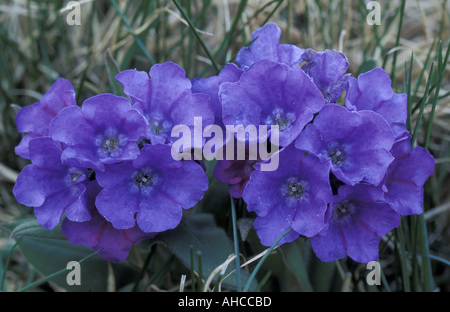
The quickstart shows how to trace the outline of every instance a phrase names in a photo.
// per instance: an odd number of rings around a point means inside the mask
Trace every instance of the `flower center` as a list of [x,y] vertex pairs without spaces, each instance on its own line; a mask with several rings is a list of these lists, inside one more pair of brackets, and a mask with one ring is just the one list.
[[157,179],[157,176],[151,172],[143,171],[137,171],[132,178],[133,181],[135,185],[139,187],[140,189],[144,189],[151,186],[155,184]]
[[334,212],[335,214],[339,219],[349,214],[350,212],[350,204],[348,201],[344,201],[335,205]]
[[109,136],[102,141],[101,146],[105,152],[110,153],[114,152],[115,151],[119,148],[119,140],[113,136]]
[[279,130],[282,131],[283,131],[288,127],[289,127],[291,123],[290,120],[278,113],[275,117],[274,124],[279,126]]
[[160,116],[152,116],[147,120],[149,120],[149,124],[151,132],[156,135],[165,135],[171,128],[171,123],[166,120],[165,120]]
[[328,155],[330,158],[332,163],[337,166],[342,166],[345,160],[345,154],[342,149],[338,148],[333,148],[329,151]]
[[76,183],[82,175],[81,172],[77,172],[72,174],[71,175],[71,179],[72,183]]
[[288,182],[287,186],[286,187],[286,192],[289,197],[293,199],[301,199],[305,192],[305,188],[304,187],[299,181],[295,180]]
[[272,113],[272,115],[267,118],[267,124],[270,125],[278,125],[279,129],[279,131],[283,131],[290,127],[291,125],[295,120],[295,116],[292,114],[287,114],[281,109],[275,109]]
[[150,127],[152,132],[153,133],[157,135],[159,135],[163,132],[163,128],[162,126],[158,120],[154,120],[150,123]]
[[86,175],[81,171],[75,168],[70,168],[68,172],[68,180],[69,184],[77,184],[78,182],[82,182],[86,179]]

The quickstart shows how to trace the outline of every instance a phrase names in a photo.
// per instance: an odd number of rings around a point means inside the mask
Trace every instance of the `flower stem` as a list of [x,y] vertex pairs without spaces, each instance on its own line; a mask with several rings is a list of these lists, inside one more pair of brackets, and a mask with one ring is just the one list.
[[213,56],[211,53],[203,40],[196,29],[196,28],[186,13],[177,0],[173,0],[173,2],[181,14],[188,24],[195,36],[198,40],[208,57],[217,73],[219,73],[220,69]]
[[239,247],[239,243],[237,235],[236,210],[234,200],[234,198],[230,196],[231,200],[232,223],[233,227],[233,236],[235,253],[236,257],[235,256],[236,268],[237,288],[237,292],[241,292],[242,288],[241,287],[240,266]]
[[255,277],[258,271],[259,270],[266,259],[272,251],[277,245],[281,240],[283,238],[289,233],[293,230],[291,229],[289,229],[278,238],[273,244],[266,252],[257,265],[253,271],[250,277],[245,286],[243,291],[246,292],[247,292],[250,287],[251,283]]

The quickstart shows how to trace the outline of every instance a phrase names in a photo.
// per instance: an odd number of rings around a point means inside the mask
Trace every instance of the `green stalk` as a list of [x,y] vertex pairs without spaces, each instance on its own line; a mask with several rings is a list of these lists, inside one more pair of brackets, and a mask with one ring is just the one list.
[[443,60],[442,59],[442,46],[440,42],[439,46],[438,65],[439,70],[438,71],[438,79],[433,102],[432,109],[428,126],[427,136],[426,137],[425,148],[428,149],[430,141],[435,111],[438,99],[439,99],[439,94],[443,79],[446,72],[445,69],[448,62],[450,51],[450,42],[448,46],[446,54]]
[[231,44],[231,38],[234,33],[237,26],[238,22],[241,17],[241,16],[244,11],[248,1],[246,0],[241,0],[239,3],[239,8],[238,6],[237,12],[229,30],[224,39],[221,43],[217,51],[216,51],[214,56],[217,57],[218,55],[223,49],[226,45],[226,50],[229,50],[228,49]]
[[231,200],[232,223],[233,227],[233,235],[235,254],[236,255],[235,260],[236,265],[237,291],[241,292],[242,288],[241,287],[240,264],[240,260],[239,243],[237,233],[236,210],[234,200],[234,198],[230,196]]
[[[420,241],[421,253],[426,256],[422,260],[422,270],[424,274],[424,291],[432,291],[433,287],[433,279],[430,259],[429,254],[428,233],[425,218],[423,212],[420,216],[419,224],[421,236],[420,237]],[[442,58],[442,45],[440,42],[439,46],[438,61],[438,79],[436,87],[435,94],[433,102],[431,114],[426,135],[425,148],[428,149],[430,142],[432,129],[435,110],[439,96],[439,94],[444,75],[445,75],[445,69],[447,65],[450,53],[450,42],[448,46],[446,54],[444,58]]]
[[[436,42],[436,37],[433,41],[432,45],[431,45],[429,50],[427,53],[426,59],[424,63],[424,65],[420,73],[415,85],[414,91],[413,93],[415,98],[417,96],[418,90],[422,80],[422,78],[426,69],[428,66],[431,55],[431,51],[432,52]],[[431,76],[430,74],[429,79]],[[414,110],[413,111],[414,113]]]
[[427,292],[431,292],[433,288],[433,281],[431,265],[429,254],[428,235],[425,218],[423,213],[418,217],[420,218],[419,222],[420,234],[421,232],[420,240],[421,252],[424,256],[422,259],[423,282],[423,290]]
[[198,287],[199,291],[202,291],[203,287],[203,283],[202,268],[202,253],[201,251],[197,251],[198,267]]
[[110,1],[119,15],[121,17],[122,21],[128,29],[132,35],[136,43],[146,58],[147,58],[151,65],[154,65],[156,62],[154,60],[147,51],[144,45],[140,39],[135,33],[123,12],[120,8],[116,0],[110,0]]
[[212,63],[213,66],[217,73],[219,73],[220,69],[213,56],[211,53],[203,40],[196,29],[196,28],[186,13],[177,0],[173,0],[173,2],[183,17],[187,22],[192,31],[204,50],[208,57]]
[[279,7],[280,7],[284,0],[279,0],[278,3],[273,10],[269,13],[267,17],[261,26],[267,23]]
[[152,259],[156,249],[156,245],[153,245],[150,250],[142,267],[137,278],[136,279],[133,287],[132,292],[136,292],[138,288],[140,282],[144,276],[147,269],[149,266],[151,258]]
[[[407,85],[407,125],[406,125],[409,132],[411,132],[412,126],[411,118],[412,112],[412,102],[411,95],[412,75],[412,71],[414,54],[412,51],[410,61],[409,74],[407,80],[406,79]],[[406,75],[406,71],[405,69],[405,73]]]
[[261,267],[264,262],[270,254],[272,251],[283,238],[293,230],[291,229],[289,229],[278,238],[273,244],[266,252],[257,265],[253,271],[245,286],[243,291],[246,292],[247,292],[250,287],[251,284],[257,273]]
[[191,244],[190,249],[190,255],[191,269],[190,267],[191,275],[191,282],[192,280],[191,291],[194,292],[195,292],[195,280],[194,263],[194,248]]
[[[401,34],[403,23],[403,19],[405,8],[405,6],[406,0],[402,0],[401,6],[400,9],[400,19],[397,34],[395,47],[396,49],[399,45]],[[395,79],[396,72],[397,52],[398,51],[395,51],[393,56],[392,73],[391,75],[392,79]]]
[[18,245],[22,239],[21,237],[11,248],[10,252],[8,253],[8,257],[7,257],[3,272],[0,284],[0,291],[6,291],[5,281],[6,279],[6,275],[13,252]]
[[399,253],[401,269],[402,270],[401,275],[402,273],[403,290],[405,292],[411,292],[409,276],[408,271],[409,273],[407,262],[405,246],[405,242],[403,232],[402,226],[403,224],[401,223],[395,232],[396,232],[396,236],[398,240],[399,246],[400,244],[400,253]]
[[418,235],[419,231],[417,215],[410,216],[410,218],[411,223],[410,226],[411,230],[412,228],[410,237],[412,249],[411,269],[412,273],[411,272],[412,280],[412,290],[415,291],[419,291],[420,280],[419,275],[417,256],[417,249]]
[[433,72],[433,64],[432,62],[431,66],[428,80],[427,81],[425,92],[421,100],[420,105],[420,109],[418,117],[412,134],[411,145],[412,143],[412,148],[414,147],[418,132],[418,130],[422,120],[424,109],[426,105],[426,101],[428,97],[430,88],[431,81],[431,77]]

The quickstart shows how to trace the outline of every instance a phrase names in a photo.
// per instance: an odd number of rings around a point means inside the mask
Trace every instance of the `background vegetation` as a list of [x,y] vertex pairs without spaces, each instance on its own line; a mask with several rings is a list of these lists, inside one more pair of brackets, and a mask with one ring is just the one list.
[[[383,285],[370,287],[365,282],[366,266],[345,259],[331,263],[322,263],[315,258],[307,241],[298,241],[277,249],[267,258],[257,275],[260,289],[269,291],[450,291],[450,84],[448,62],[450,31],[450,5],[447,0],[381,0],[381,25],[370,26],[366,21],[368,11],[364,1],[350,0],[206,0],[151,0],[147,1],[81,0],[81,25],[68,25],[67,20],[69,10],[64,10],[67,1],[53,0],[3,0],[0,5],[0,224],[0,291],[65,291],[63,283],[45,277],[64,269],[64,262],[51,261],[47,271],[32,260],[11,234],[14,226],[33,217],[33,210],[17,203],[12,193],[15,177],[28,162],[15,155],[14,149],[22,136],[16,132],[14,118],[18,108],[37,102],[59,76],[73,82],[79,103],[93,95],[106,92],[120,93],[121,89],[112,78],[117,71],[132,68],[148,71],[152,64],[172,61],[183,67],[189,78],[213,76],[228,61],[232,61],[238,50],[249,42],[252,31],[269,21],[277,23],[283,30],[281,41],[316,50],[335,49],[343,51],[350,61],[349,73],[355,76],[376,66],[383,67],[391,75],[394,91],[409,93],[410,127],[416,129],[417,145],[427,147],[436,159],[435,172],[425,186],[424,215],[403,218],[401,226],[386,237],[380,247],[380,262],[383,269]],[[103,283],[99,290],[177,291],[180,286],[180,275],[187,274],[186,289],[193,289],[188,260],[175,256],[168,248],[160,244],[150,247],[144,243],[133,249],[126,269],[138,273],[132,280],[121,279],[123,267],[105,266]],[[225,186],[213,180],[210,195],[196,208],[196,212],[212,213],[218,226],[232,237],[230,205]],[[244,262],[263,251],[252,229],[242,217],[239,233],[246,239],[239,242]],[[236,208],[239,216],[245,215],[242,201],[236,201]],[[245,272],[252,272],[256,261],[244,266]],[[54,245],[55,253],[66,248]]]

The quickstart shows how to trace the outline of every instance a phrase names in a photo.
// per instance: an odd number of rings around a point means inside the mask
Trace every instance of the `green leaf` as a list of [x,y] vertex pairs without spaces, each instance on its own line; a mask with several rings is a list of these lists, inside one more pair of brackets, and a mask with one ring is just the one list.
[[[67,268],[68,263],[72,261],[79,261],[94,253],[90,247],[81,245],[74,245],[69,242],[62,233],[60,226],[52,230],[48,230],[40,225],[34,220],[23,223],[17,226],[11,233],[11,237],[18,241],[21,249],[25,257],[34,268],[44,276],[48,276]],[[109,262],[97,256],[93,256],[80,264],[80,277],[81,285],[68,285],[67,280],[67,276],[72,270],[58,274],[49,280],[68,291],[75,292],[103,292],[108,290],[108,266]],[[120,263],[116,264],[112,264],[115,280],[116,287],[120,288],[125,285],[132,282],[137,274],[137,271],[125,263]]]
[[376,61],[374,58],[370,58],[368,59],[362,63],[358,70],[358,71],[357,75],[359,76],[361,74],[369,71],[373,69],[377,66]]
[[306,255],[307,270],[312,288],[314,292],[326,292],[335,291],[335,284],[341,285],[342,280],[336,281],[338,273],[334,262],[324,262],[319,259],[315,254],[312,249],[310,242],[309,241],[307,245],[310,249]]
[[[154,239],[153,243],[159,243],[165,245],[187,268],[191,268],[191,261],[193,261],[194,270],[197,271],[199,266],[198,257],[191,258],[191,245],[195,253],[201,253],[201,269],[203,278],[206,280],[214,270],[227,261],[228,257],[233,254],[233,250],[231,242],[223,229],[216,226],[213,215],[201,213],[199,214],[186,214],[177,228],[158,234]],[[222,281],[222,287],[236,289],[236,274],[234,273]],[[249,276],[247,272],[241,270],[241,282],[244,283],[248,280]],[[236,267],[230,263],[224,275],[225,276],[230,273]],[[256,282],[251,288],[256,287]]]
[[296,242],[292,242],[287,244],[282,245],[280,249],[281,249],[284,261],[286,265],[294,275],[303,291],[308,292],[312,292],[312,287],[309,278],[308,273],[305,262],[303,257],[302,252]]
[[120,73],[120,69],[117,63],[111,54],[109,48],[105,53],[105,61],[108,73],[108,76],[112,93],[119,96],[126,96],[123,90],[123,88],[121,84],[115,79],[116,75]]
[[122,21],[133,37],[136,43],[145,57],[146,57],[150,64],[153,65],[156,63],[155,61],[150,55],[147,50],[147,49],[144,44],[140,39],[135,33],[131,25],[126,17],[124,13],[119,6],[119,5],[116,0],[110,0],[116,11],[119,15]]

